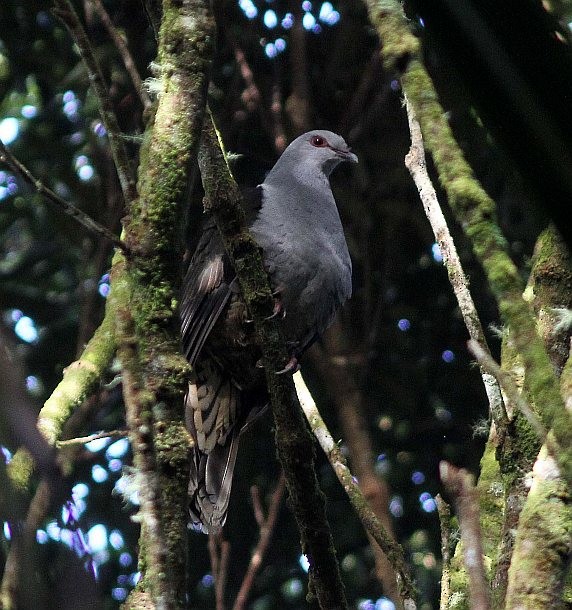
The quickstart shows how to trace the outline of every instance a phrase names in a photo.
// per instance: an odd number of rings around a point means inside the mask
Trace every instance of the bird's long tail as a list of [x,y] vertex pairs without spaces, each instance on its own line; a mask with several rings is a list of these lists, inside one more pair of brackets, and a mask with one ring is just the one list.
[[187,426],[195,442],[191,464],[189,487],[189,499],[191,519],[200,526],[205,533],[218,531],[225,523],[228,508],[233,474],[237,453],[241,426],[238,420],[240,412],[241,391],[224,372],[211,359],[206,359],[195,365],[194,382],[189,387],[186,399]]

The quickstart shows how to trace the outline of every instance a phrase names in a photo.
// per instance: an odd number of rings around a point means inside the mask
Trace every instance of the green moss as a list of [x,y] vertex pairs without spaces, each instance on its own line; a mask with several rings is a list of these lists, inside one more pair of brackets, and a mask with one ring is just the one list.
[[484,553],[494,564],[499,550],[504,514],[504,500],[503,487],[499,465],[496,458],[496,449],[489,439],[480,463],[481,470],[477,487],[479,493],[480,519]]
[[538,468],[533,485],[521,514],[509,577],[509,588],[507,594],[507,606],[518,607],[520,603],[531,608],[562,608],[562,586],[567,574],[572,532],[572,498],[565,482],[558,477],[554,462],[548,456],[544,447],[539,456]]

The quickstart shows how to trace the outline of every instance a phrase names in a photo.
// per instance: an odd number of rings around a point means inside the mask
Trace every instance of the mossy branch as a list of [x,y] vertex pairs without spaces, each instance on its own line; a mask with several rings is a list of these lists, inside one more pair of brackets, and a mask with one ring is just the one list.
[[[53,446],[60,439],[64,426],[74,412],[99,386],[114,356],[116,347],[114,331],[113,313],[108,305],[104,319],[85,348],[80,358],[66,368],[62,379],[40,411],[38,419],[38,427],[48,442]],[[33,461],[27,450],[20,448],[8,466],[8,473],[16,489],[23,493],[28,490],[33,469]]]
[[323,609],[348,608],[329,527],[325,512],[325,499],[319,487],[314,466],[314,445],[298,402],[292,378],[286,375],[275,376],[275,371],[281,370],[289,359],[278,320],[265,320],[272,312],[273,300],[267,275],[264,269],[259,248],[248,233],[239,190],[231,175],[213,125],[209,120],[205,125],[199,163],[209,209],[214,217],[238,277],[242,292],[254,322],[256,337],[263,354],[263,361],[274,417],[277,452],[285,474],[290,504],[299,527],[302,549],[309,562],[309,589]]
[[539,455],[533,470],[533,482],[524,507],[521,513],[509,575],[509,580],[505,606],[506,610],[516,610],[522,608],[546,608],[556,609],[565,607],[562,597],[563,584],[569,567],[569,560],[572,549],[572,498],[569,490],[561,477],[556,463],[544,446]]
[[[186,589],[187,525],[188,518],[187,497],[191,441],[185,427],[183,398],[187,388],[189,367],[180,350],[177,302],[182,244],[183,208],[185,204],[190,170],[198,149],[206,102],[206,94],[214,46],[215,25],[208,0],[192,0],[182,3],[175,0],[164,0],[158,51],[158,63],[160,67],[158,104],[153,124],[148,126],[141,150],[138,189],[140,196],[130,207],[124,233],[132,254],[112,277],[112,291],[118,291],[118,350],[130,379],[124,387],[127,402],[134,408],[134,417],[129,419],[130,433],[135,440],[136,462],[147,474],[152,513],[157,522],[143,523],[140,559],[144,574],[138,594],[129,598],[126,607],[132,608],[141,592],[151,593],[158,607],[178,609],[185,607]],[[157,548],[159,535],[163,546]],[[145,430],[138,429],[139,421]],[[143,431],[147,440],[140,437]]]

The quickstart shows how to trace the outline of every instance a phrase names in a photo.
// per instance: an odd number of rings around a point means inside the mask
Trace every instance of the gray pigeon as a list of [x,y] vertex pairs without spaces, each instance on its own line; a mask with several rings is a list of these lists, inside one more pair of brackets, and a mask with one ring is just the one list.
[[[203,232],[184,279],[181,307],[182,344],[185,354],[194,369],[186,400],[186,422],[195,443],[189,487],[191,519],[206,532],[216,532],[223,526],[226,519],[239,436],[269,404],[263,372],[256,365],[261,355],[254,342],[253,332],[234,271],[225,252],[213,219],[206,216]],[[329,131],[316,130],[301,135],[289,145],[261,185],[245,196],[247,221],[253,236],[262,248],[264,264],[269,273],[276,300],[275,314],[279,314],[292,359],[288,369],[294,369],[300,356],[330,324],[338,307],[351,296],[351,263],[338,212],[329,182],[329,175],[341,161],[358,162],[342,137]]]

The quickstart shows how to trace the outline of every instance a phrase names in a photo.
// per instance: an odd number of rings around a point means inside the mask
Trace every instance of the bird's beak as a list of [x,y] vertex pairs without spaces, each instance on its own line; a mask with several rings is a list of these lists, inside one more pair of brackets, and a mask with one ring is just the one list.
[[333,149],[339,157],[341,157],[344,161],[348,161],[352,163],[358,163],[358,159],[357,155],[352,152],[348,149],[345,150],[341,149]]

